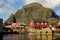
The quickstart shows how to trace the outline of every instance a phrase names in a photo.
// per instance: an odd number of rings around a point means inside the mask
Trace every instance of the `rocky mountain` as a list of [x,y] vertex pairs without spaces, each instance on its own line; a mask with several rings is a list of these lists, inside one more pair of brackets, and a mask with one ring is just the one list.
[[[48,8],[43,7],[41,4],[38,3],[31,3],[31,4],[29,4],[22,7],[22,9],[20,9],[15,13],[16,20],[18,23],[22,23],[23,22],[23,23],[29,23],[29,22],[31,19],[45,19],[48,20],[49,22],[53,20],[54,21],[55,20],[56,22],[58,22],[58,19],[57,18],[59,17],[56,15],[56,13],[52,10]],[[13,16],[11,15],[8,20],[5,21],[8,23],[12,22],[13,19]],[[57,20],[57,21],[56,20]],[[52,22],[51,23],[52,23]],[[54,22],[53,23],[54,23]]]

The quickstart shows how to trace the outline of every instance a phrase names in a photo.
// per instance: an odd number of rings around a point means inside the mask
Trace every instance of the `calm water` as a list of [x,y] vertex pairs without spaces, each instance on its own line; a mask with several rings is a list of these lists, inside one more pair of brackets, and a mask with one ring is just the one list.
[[[34,35],[34,36],[26,34],[8,34],[3,36],[3,40],[42,40],[40,36],[41,35]],[[42,39],[45,40],[47,39]],[[51,40],[51,39],[50,38],[50,40]]]
[[9,35],[4,35],[3,38],[3,40],[38,40],[37,37],[38,36],[32,36],[24,34],[7,34]]

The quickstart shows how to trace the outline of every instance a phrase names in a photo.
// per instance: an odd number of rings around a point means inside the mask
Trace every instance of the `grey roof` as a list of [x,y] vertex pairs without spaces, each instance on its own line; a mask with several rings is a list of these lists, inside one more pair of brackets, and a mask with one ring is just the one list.
[[41,22],[39,23],[43,22],[47,22],[49,21],[45,20],[33,19],[34,22]]

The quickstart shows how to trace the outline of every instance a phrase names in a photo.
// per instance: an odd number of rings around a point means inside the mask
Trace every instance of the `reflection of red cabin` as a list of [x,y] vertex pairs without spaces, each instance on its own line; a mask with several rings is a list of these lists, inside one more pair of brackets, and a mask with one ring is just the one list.
[[40,27],[40,28],[44,27],[44,28],[48,27],[48,22],[46,20],[42,20],[34,19],[35,20],[31,20],[28,27]]

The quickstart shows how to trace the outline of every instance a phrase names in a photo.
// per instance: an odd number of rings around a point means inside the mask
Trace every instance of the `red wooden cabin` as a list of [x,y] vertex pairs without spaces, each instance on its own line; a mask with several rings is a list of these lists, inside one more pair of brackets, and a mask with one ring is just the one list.
[[60,26],[60,22],[56,25],[59,26]]
[[5,26],[5,28],[20,28],[20,24],[12,23],[12,25]]
[[58,26],[57,25],[56,23],[54,23],[50,25],[54,26]]
[[60,21],[58,24],[57,22],[56,28],[60,28]]
[[29,27],[33,28],[31,27],[37,27],[42,28],[43,27],[44,28],[48,27],[48,22],[46,20],[42,20],[35,19],[31,20],[28,26]]
[[56,23],[52,24],[50,25],[57,27],[55,28],[60,28],[60,22],[58,23],[54,24]]

